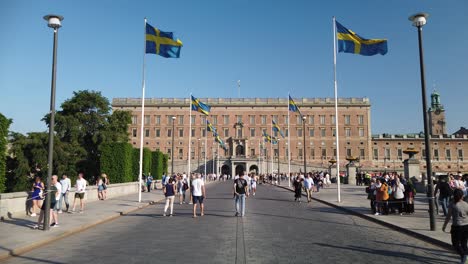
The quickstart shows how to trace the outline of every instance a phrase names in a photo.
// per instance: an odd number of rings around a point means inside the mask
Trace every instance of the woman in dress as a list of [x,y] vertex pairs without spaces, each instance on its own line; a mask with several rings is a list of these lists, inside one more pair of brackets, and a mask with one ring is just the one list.
[[96,183],[98,195],[98,199],[100,200],[104,200],[103,197],[103,190],[104,192],[103,183],[103,179],[102,177],[98,177],[98,179]]
[[36,175],[35,180],[32,186],[32,203],[33,201],[32,213],[31,215],[32,217],[37,216],[36,212],[36,208],[40,210],[41,206],[41,201],[43,200],[42,196],[43,196],[44,185],[39,176],[37,176]]

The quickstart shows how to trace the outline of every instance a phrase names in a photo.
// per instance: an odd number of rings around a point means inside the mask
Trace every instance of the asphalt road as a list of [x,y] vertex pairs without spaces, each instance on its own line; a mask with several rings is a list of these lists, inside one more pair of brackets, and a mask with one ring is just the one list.
[[5,263],[191,263],[385,263],[458,263],[458,257],[451,252],[354,216],[348,215],[338,210],[319,203],[295,203],[292,192],[266,185],[260,185],[256,196],[247,199],[247,209],[245,218],[234,217],[234,207],[231,188],[232,181],[224,183],[214,184],[207,187],[206,212],[204,217],[192,218],[189,205],[175,205],[175,216],[171,218],[162,216],[162,204],[157,204],[111,221],[73,236],[62,239],[18,257],[8,259]]

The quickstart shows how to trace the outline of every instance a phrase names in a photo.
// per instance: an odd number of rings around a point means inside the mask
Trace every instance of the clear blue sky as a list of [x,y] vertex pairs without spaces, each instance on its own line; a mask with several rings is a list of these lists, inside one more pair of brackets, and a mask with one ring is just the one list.
[[316,1],[230,0],[194,1],[190,0],[172,1],[20,1],[6,0],[0,2],[0,87],[1,91],[0,112],[14,120],[12,130],[20,132],[45,131],[46,127],[40,120],[49,109],[53,33],[42,18],[45,14],[56,13],[66,17],[59,32],[57,95],[57,107],[76,90],[97,90],[110,99],[117,97],[141,97],[141,82],[143,47],[143,17],[147,17],[150,24],[165,31],[173,31],[184,43],[180,59],[166,59],[153,55],[147,55],[147,97],[188,97],[190,92],[199,97],[237,97],[236,80],[241,79],[241,97],[286,97],[289,90],[293,97],[333,97],[333,65],[332,16],[336,16],[339,22],[366,38],[388,38],[388,55],[368,57],[338,53],[338,92],[340,97],[369,97],[372,104],[372,133],[406,133],[422,131],[421,96],[417,39],[417,31],[406,18],[415,12],[424,11],[431,15],[424,29],[424,43],[428,92],[433,90],[434,84],[441,94],[447,117],[448,129],[451,134],[461,126],[468,126],[468,117],[466,107],[468,96],[468,56],[465,50],[468,45],[467,19],[468,1],[462,0],[454,1],[405,1]]

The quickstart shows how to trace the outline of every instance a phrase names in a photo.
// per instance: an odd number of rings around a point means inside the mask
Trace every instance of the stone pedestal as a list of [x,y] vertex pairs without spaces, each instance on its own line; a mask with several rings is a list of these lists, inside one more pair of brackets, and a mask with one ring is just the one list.
[[357,169],[356,165],[352,162],[351,162],[346,165],[348,178],[348,184],[351,185],[356,185],[356,181]]
[[411,179],[409,178],[415,177],[418,181],[420,180],[419,175],[420,177],[420,163],[417,159],[411,158],[403,161],[404,167],[404,174],[406,179]]
[[337,175],[337,169],[336,165],[331,165],[329,168],[330,179],[333,178],[335,178]]

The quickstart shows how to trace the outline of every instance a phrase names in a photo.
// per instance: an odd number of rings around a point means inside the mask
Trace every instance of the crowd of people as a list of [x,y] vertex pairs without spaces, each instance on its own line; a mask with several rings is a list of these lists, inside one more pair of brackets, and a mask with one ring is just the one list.
[[[65,173],[60,180],[56,174],[51,177],[51,184],[47,189],[40,176],[36,176],[32,185],[31,196],[28,200],[32,200],[31,217],[36,217],[39,210],[38,223],[32,227],[35,229],[43,228],[43,221],[45,214],[49,213],[50,218],[49,226],[54,228],[59,227],[59,214],[66,213],[75,213],[79,202],[79,213],[83,213],[85,206],[85,194],[89,185],[88,181],[84,180],[84,173],[79,173],[74,186],[75,188],[75,192],[71,210],[70,211],[69,195],[72,185],[71,181]],[[97,193],[98,200],[103,200],[107,199],[107,187],[110,183],[106,174],[103,174],[96,179]],[[46,212],[46,196],[50,196],[50,211]]]

